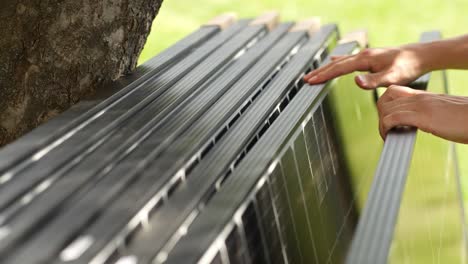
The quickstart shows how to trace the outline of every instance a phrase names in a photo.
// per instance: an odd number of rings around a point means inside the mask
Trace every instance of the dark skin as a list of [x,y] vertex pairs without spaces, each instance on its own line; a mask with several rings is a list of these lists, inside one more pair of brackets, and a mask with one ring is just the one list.
[[394,48],[366,49],[355,55],[333,57],[331,63],[307,74],[303,79],[310,84],[321,83],[336,77],[358,71],[370,72],[356,76],[355,80],[357,85],[364,89],[373,89],[379,87],[389,87],[378,102],[379,124],[380,135],[385,138],[389,130],[397,126],[414,126],[424,131],[455,142],[468,144],[468,97],[439,94],[416,90],[404,86],[415,80],[420,76],[431,71],[445,69],[468,69],[468,35],[460,37],[428,43],[412,44]]

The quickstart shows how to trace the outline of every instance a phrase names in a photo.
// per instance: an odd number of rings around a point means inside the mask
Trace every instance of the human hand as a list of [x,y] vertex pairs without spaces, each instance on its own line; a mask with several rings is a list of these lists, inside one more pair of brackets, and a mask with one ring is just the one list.
[[332,62],[323,67],[310,72],[304,77],[304,81],[310,84],[314,84],[321,83],[336,77],[356,71],[369,71],[370,74],[359,75],[355,77],[356,83],[362,88],[367,89],[371,89],[383,86],[388,86],[392,84],[408,84],[430,70],[423,65],[424,57],[430,55],[422,50],[423,46],[419,44],[413,44],[395,48],[386,48],[366,49],[355,55],[338,56],[332,57]]
[[389,130],[397,126],[411,126],[416,127],[424,131],[451,141],[468,144],[468,97],[445,95],[416,90],[407,87],[391,85],[378,101],[379,123],[379,128],[382,138],[385,138]]

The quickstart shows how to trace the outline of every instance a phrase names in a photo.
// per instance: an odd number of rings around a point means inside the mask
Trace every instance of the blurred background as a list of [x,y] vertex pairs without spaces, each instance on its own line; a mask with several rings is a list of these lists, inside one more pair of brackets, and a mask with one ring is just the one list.
[[[139,62],[142,63],[196,29],[205,22],[219,14],[230,11],[238,13],[239,17],[254,17],[267,10],[279,10],[283,21],[294,20],[294,21],[313,16],[320,16],[323,23],[338,23],[341,33],[362,28],[368,29],[371,47],[394,46],[417,41],[421,32],[429,30],[440,30],[445,38],[468,33],[468,17],[466,13],[468,9],[468,1],[464,0],[437,1],[433,0],[408,1],[404,0],[381,1],[369,0],[356,0],[352,1],[336,0],[241,0],[237,1],[227,0],[200,0],[196,1],[166,0],[163,4],[161,11],[155,20],[149,37]],[[463,95],[468,95],[468,71],[449,71],[449,85],[452,94]],[[468,202],[468,146],[458,145],[458,150],[464,189],[465,202]],[[369,129],[377,129],[370,126]]]

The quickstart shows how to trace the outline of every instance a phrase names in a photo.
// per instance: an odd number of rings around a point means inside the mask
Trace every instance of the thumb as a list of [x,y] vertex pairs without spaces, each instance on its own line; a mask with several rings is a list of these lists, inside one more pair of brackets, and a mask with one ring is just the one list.
[[384,71],[382,72],[359,75],[355,77],[355,80],[358,85],[362,88],[367,89],[373,89],[379,87],[389,86],[389,85],[393,83],[390,81],[391,77],[391,73],[387,72],[388,71]]

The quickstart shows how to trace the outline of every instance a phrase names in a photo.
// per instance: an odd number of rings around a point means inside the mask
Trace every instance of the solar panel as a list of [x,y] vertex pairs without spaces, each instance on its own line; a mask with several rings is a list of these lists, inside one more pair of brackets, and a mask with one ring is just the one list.
[[[161,188],[164,183],[176,184],[174,181],[167,182],[167,177],[176,174],[183,164],[178,164],[173,157],[177,157],[185,163],[190,160],[190,156],[183,153],[196,151],[195,154],[200,152],[201,143],[194,144],[192,136],[197,134],[192,131],[198,131],[205,133],[199,134],[208,140],[217,134],[213,134],[220,128],[213,125],[207,126],[199,120],[185,136],[181,138],[171,146],[172,151],[179,151],[180,154],[168,155],[166,151],[161,160],[157,160],[152,166],[159,171],[164,171],[165,173],[161,175],[156,174],[150,169],[145,171],[143,176],[135,183],[110,206],[95,224],[90,226],[90,231],[85,231],[85,234],[89,232],[101,236],[115,236],[114,232],[122,230],[119,225],[124,226],[126,221],[132,219],[139,210],[147,210],[145,205],[150,201],[150,206],[155,206],[154,200],[151,197],[161,198],[161,194],[171,189],[169,188]],[[278,43],[269,53],[268,59],[263,59],[258,62],[251,71],[255,69],[255,78],[249,73],[248,75],[250,79],[263,80],[260,82],[245,82],[249,79],[242,79],[233,86],[204,116],[201,120],[211,121],[215,118],[221,121],[227,122],[228,117],[226,113],[236,114],[236,107],[240,105],[234,101],[233,95],[247,97],[249,90],[256,89],[262,89],[262,84],[258,88],[256,83],[267,83],[268,79],[266,80],[261,77],[271,73],[271,69],[276,68],[283,60],[294,46],[305,37],[305,33],[293,32],[286,38]],[[128,220],[122,216],[122,201],[133,200],[132,207],[125,210]],[[110,226],[107,219],[116,219],[115,213],[119,214],[120,222],[113,221],[114,226]],[[85,253],[84,257],[91,257],[97,254],[91,252],[88,256]],[[92,250],[99,250],[99,246],[95,244]],[[137,201],[129,196],[138,197]],[[152,175],[157,175],[160,177],[155,179]],[[244,95],[243,96],[240,89],[244,89]],[[142,151],[148,153],[147,149],[142,149]],[[206,131],[207,127],[211,129]],[[135,204],[136,202],[142,205]]]
[[295,84],[310,65],[313,57],[317,58],[324,49],[322,44],[332,42],[336,35],[335,26],[329,26],[324,28],[322,32],[301,47],[297,53],[265,90],[233,127],[226,134],[201,161],[199,165],[188,176],[187,180],[183,183],[180,191],[176,190],[169,198],[167,204],[162,206],[150,219],[149,224],[154,227],[138,236],[134,237],[135,246],[128,246],[135,249],[139,258],[149,256],[162,247],[161,243],[166,243],[170,248],[169,236],[177,236],[176,232],[188,217],[194,214],[194,210],[200,207],[210,194],[223,179],[226,173],[236,162],[241,154],[251,143],[252,139],[258,140],[257,134],[263,123],[273,122],[270,117],[277,109],[280,102],[287,98],[292,98],[290,91],[296,89]]
[[[115,232],[121,229],[118,225],[124,226],[126,222],[131,220],[139,210],[146,211],[148,201],[150,201],[150,207],[154,206],[152,197],[156,197],[157,201],[164,197],[160,194],[165,194],[170,192],[172,185],[177,184],[177,181],[168,181],[168,177],[175,175],[181,177],[177,173],[183,166],[184,163],[190,162],[191,158],[190,152],[198,156],[203,143],[214,137],[213,132],[208,131],[201,135],[209,139],[199,141],[201,143],[187,145],[186,141],[191,141],[191,133],[187,133],[184,141],[180,140],[176,141],[175,144],[169,146],[178,153],[171,156],[161,156],[166,159],[158,161],[152,165],[153,169],[147,169],[134,185],[121,196],[114,205],[111,205],[106,214],[95,225],[91,226],[88,232],[102,236],[115,236],[115,233],[103,233],[104,231],[109,232]],[[131,208],[127,210],[125,218],[121,218],[121,222],[111,228],[105,219],[115,219],[115,214],[121,212],[121,205],[120,201],[133,200],[134,195],[138,196],[137,204],[133,203]],[[225,103],[222,111],[210,111],[220,118],[226,118],[226,111],[232,111],[236,108],[228,107],[230,105]],[[161,143],[156,141],[158,148],[153,153],[161,152],[163,145],[168,148],[170,141]],[[275,57],[283,56],[285,48],[283,45],[281,52],[277,49],[273,49],[271,55],[276,54]],[[236,83],[235,87],[244,88],[254,88],[255,83],[239,86]],[[196,123],[196,128],[205,130],[210,127],[214,131],[214,126],[201,126]],[[267,68],[262,68],[262,72],[267,72],[273,65],[270,64]],[[148,149],[141,149],[142,153],[148,153]],[[215,106],[219,108],[222,104],[218,101]],[[180,161],[176,163],[174,157],[179,157]],[[165,189],[162,184],[169,183]],[[155,139],[167,139],[164,137],[158,137]],[[158,178],[154,179],[153,175],[158,175]],[[224,103],[227,99],[220,99]],[[170,127],[177,127],[174,123]],[[188,146],[193,150],[186,150]],[[96,250],[100,248],[96,246],[93,250]],[[255,77],[261,79],[262,75]],[[259,68],[257,63],[255,68]],[[164,172],[164,174],[158,173],[159,172]],[[137,159],[141,158],[137,155]],[[167,131],[162,132],[167,134]]]
[[[227,235],[236,228],[242,236],[249,237],[256,234],[257,248],[270,248],[268,240],[262,238],[263,231],[251,233],[245,232],[245,227],[260,226],[258,215],[262,215],[264,211],[273,210],[276,228],[267,232],[277,232],[282,246],[282,258],[274,257],[275,261],[282,262],[287,259],[292,263],[315,262],[323,258],[323,252],[318,252],[314,244],[319,244],[314,238],[311,219],[316,211],[310,206],[327,206],[329,210],[323,210],[324,221],[336,221],[330,216],[335,216],[335,207],[339,208],[336,199],[327,199],[321,202],[315,199],[312,192],[305,193],[302,188],[311,186],[312,176],[309,168],[297,162],[307,150],[303,131],[307,122],[314,122],[314,131],[325,127],[325,120],[320,103],[328,90],[322,85],[318,87],[306,86],[299,91],[292,104],[286,108],[252,150],[232,173],[218,194],[214,196],[200,215],[193,221],[186,234],[168,255],[167,263],[177,263],[182,260],[193,262],[209,263],[218,252],[223,247],[227,247],[227,252],[247,252],[242,255],[247,258],[259,258],[265,260],[267,255],[271,259],[272,254],[266,251],[261,254],[256,251],[249,251],[248,243],[244,243],[244,249],[230,249],[226,241]],[[333,248],[341,248],[340,243],[346,242],[336,238],[336,234],[340,234],[338,227],[346,227],[345,223],[325,222],[324,232],[330,232],[333,245],[331,252],[325,255],[326,258],[342,257],[342,254],[333,254]],[[253,204],[266,204],[258,202],[254,199],[265,186],[269,188],[271,201],[263,208],[259,207],[255,214],[251,212],[256,208]],[[348,54],[356,48],[355,43],[339,46],[334,54]],[[322,144],[323,151],[330,153],[330,144]],[[328,168],[327,175],[334,174],[332,166],[322,166]],[[330,189],[335,188],[334,181],[329,180]],[[303,172],[309,169],[309,173],[299,174],[298,169]],[[264,240],[267,244],[262,246],[260,242]],[[276,158],[275,165],[271,165]]]

